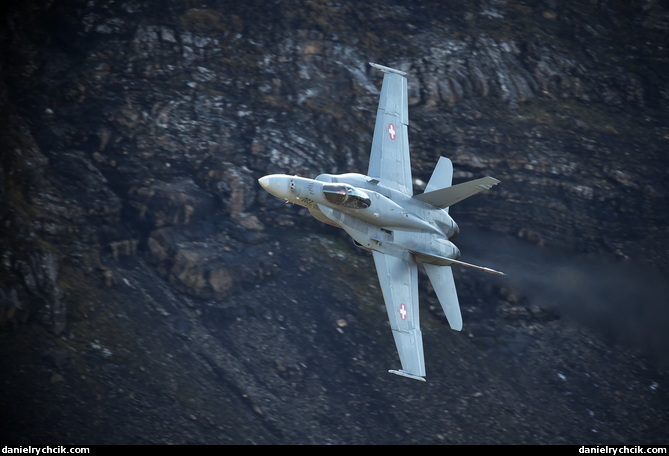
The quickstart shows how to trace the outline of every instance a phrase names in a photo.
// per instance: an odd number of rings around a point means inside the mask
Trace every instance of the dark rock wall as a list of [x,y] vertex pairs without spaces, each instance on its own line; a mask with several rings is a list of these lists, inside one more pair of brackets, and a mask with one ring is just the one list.
[[[0,332],[5,386],[17,394],[5,399],[7,434],[17,443],[44,436],[56,443],[253,443],[576,443],[584,440],[639,444],[666,440],[666,401],[657,403],[665,347],[666,311],[654,307],[668,295],[648,291],[647,283],[661,283],[669,240],[667,190],[669,9],[662,1],[429,1],[413,2],[243,1],[67,1],[5,1],[0,36],[0,224]],[[457,181],[491,174],[503,182],[491,192],[461,203],[452,211],[463,230],[463,255],[516,275],[509,283],[458,271],[458,284],[469,334],[449,334],[429,287],[424,283],[426,349],[431,382],[427,390],[380,376],[397,363],[370,260],[348,244],[345,236],[262,192],[256,178],[269,173],[366,172],[381,76],[369,60],[409,72],[411,148],[416,191],[420,191],[441,154],[454,160]],[[611,284],[657,275],[661,278],[611,294]],[[590,335],[588,322],[603,320],[605,335]],[[405,397],[388,410],[388,396],[397,386]],[[397,426],[405,438],[388,435]],[[479,238],[465,232],[480,227]]]

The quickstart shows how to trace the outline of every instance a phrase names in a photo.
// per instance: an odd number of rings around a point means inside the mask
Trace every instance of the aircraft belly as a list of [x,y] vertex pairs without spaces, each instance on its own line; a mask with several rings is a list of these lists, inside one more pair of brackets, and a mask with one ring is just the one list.
[[311,215],[316,219],[322,222],[335,227],[341,228],[341,226],[334,221],[329,218],[316,206],[317,207],[308,207],[308,209]]

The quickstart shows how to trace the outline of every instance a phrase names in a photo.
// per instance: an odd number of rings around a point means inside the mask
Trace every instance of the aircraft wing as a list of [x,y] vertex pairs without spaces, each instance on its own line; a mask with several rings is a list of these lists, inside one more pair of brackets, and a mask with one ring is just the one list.
[[410,255],[400,258],[373,250],[373,255],[394,339],[400,359],[402,369],[398,371],[392,370],[390,372],[418,380],[425,381],[425,367],[422,337],[419,324],[419,310],[417,265]]
[[374,67],[384,72],[384,76],[378,108],[367,175],[380,181],[383,185],[400,191],[412,197],[413,193],[408,137],[408,98],[406,73],[376,64],[370,63]]

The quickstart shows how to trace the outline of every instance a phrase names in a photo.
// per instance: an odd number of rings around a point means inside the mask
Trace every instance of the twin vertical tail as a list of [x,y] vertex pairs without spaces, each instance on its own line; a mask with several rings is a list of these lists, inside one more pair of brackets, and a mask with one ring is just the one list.
[[460,331],[463,325],[459,303],[452,270],[451,266],[439,266],[428,264],[424,264],[424,268],[440,303],[450,326],[452,330]]
[[[417,262],[422,263],[436,294],[451,328],[458,331],[462,330],[462,318],[451,265],[455,264],[481,270],[493,274],[506,275],[493,269],[468,263],[453,259],[441,257],[421,252],[412,252]],[[423,193],[413,197],[448,211],[450,206],[468,197],[490,188],[500,182],[496,178],[486,177],[452,186],[453,169],[452,162],[446,157],[441,156]]]
[[452,186],[453,168],[451,160],[442,156],[439,160],[433,171],[432,175],[425,189],[424,193],[429,193],[433,191]]

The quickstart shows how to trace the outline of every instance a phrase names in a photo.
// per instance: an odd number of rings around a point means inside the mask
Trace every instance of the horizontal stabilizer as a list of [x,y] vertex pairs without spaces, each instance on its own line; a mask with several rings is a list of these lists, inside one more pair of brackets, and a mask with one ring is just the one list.
[[425,382],[426,381],[424,377],[419,376],[412,374],[409,373],[402,370],[390,370],[387,372],[413,379]]
[[468,263],[457,260],[451,260],[451,264],[456,264],[477,269],[493,274],[505,276],[506,274],[500,271],[495,270],[487,267],[480,266]]
[[484,190],[488,190],[501,181],[490,176],[466,182],[452,186],[413,196],[417,199],[433,205],[442,209],[450,206]]
[[448,266],[454,264],[474,268],[493,274],[502,275],[506,275],[505,273],[486,267],[476,265],[453,259],[440,256],[418,251],[410,251],[413,255],[416,262],[420,264],[429,264],[439,266]]

